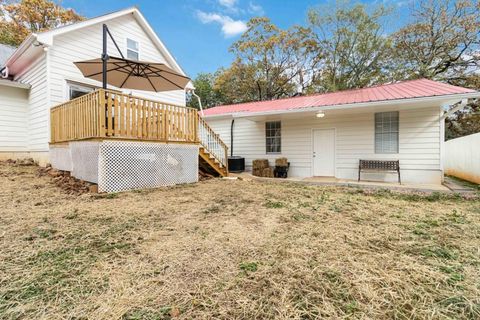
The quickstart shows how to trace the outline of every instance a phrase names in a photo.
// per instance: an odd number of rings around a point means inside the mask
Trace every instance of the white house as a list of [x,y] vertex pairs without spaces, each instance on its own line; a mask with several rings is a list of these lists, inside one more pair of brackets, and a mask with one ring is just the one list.
[[[57,168],[69,171],[78,178],[97,183],[100,190],[115,191],[197,181],[198,165],[224,176],[228,175],[227,162],[227,145],[235,155],[245,157],[249,168],[253,159],[287,157],[291,165],[290,175],[299,177],[326,176],[348,179],[357,179],[359,160],[387,159],[400,161],[402,182],[440,183],[443,179],[444,119],[447,113],[462,108],[467,100],[480,97],[480,92],[431,81],[419,80],[335,93],[217,107],[206,110],[203,118],[199,118],[196,110],[185,108],[185,90],[176,90],[159,93],[119,89],[99,90],[101,83],[84,77],[74,62],[99,58],[102,51],[102,25],[106,24],[127,59],[163,63],[181,75],[186,75],[136,7],[116,12],[30,36],[13,52],[0,68],[0,159],[30,157],[42,164],[50,162]],[[366,174],[365,178],[395,180],[394,174]],[[116,46],[109,40],[108,55],[118,56]],[[10,53],[11,48],[0,47],[0,58]]]
[[[359,160],[399,160],[402,182],[411,183],[439,184],[443,181],[444,120],[447,113],[462,108],[466,100],[480,97],[480,92],[429,80],[422,79],[361,89],[267,101],[220,106],[204,110],[204,117],[213,130],[225,141],[233,155],[245,157],[247,169],[251,169],[252,160],[259,158],[268,158],[272,166],[276,157],[287,157],[291,165],[288,176],[301,177],[326,176],[347,179],[358,179]],[[361,174],[363,179],[378,179],[386,181],[396,181],[397,175],[386,172]]]
[[[193,182],[198,181],[198,166],[222,177],[228,175],[226,146],[198,114],[197,110],[185,107],[185,91],[192,88],[185,74],[137,8],[130,8],[95,18],[29,36],[8,58],[0,68],[0,159],[31,157],[42,165],[50,162],[54,168],[70,172],[73,177],[97,184],[100,191],[112,192]],[[74,63],[101,58],[103,49],[103,30],[109,31],[112,37],[107,39],[109,62],[148,69],[150,75],[135,73],[132,77],[148,79],[151,85],[142,90],[134,90],[115,87],[102,88],[102,83],[85,77]],[[177,87],[185,89],[156,92],[147,91],[156,88],[153,83],[162,80],[174,85],[163,86],[164,90]],[[0,58],[12,52],[10,47],[0,47]],[[172,81],[172,74],[183,79],[181,86]],[[116,65],[111,71],[126,72]],[[130,68],[127,79],[134,73]]]
[[[100,87],[101,83],[83,77],[73,62],[99,58],[102,51],[102,25],[106,24],[126,58],[145,61],[162,62],[179,73],[184,74],[181,68],[137,8],[129,8],[120,11],[54,29],[50,31],[30,35],[10,56],[4,63],[0,83],[0,159],[24,157],[31,157],[43,164],[49,161],[50,122],[50,108]],[[185,91],[180,90],[157,93],[142,91],[122,90],[123,92],[185,107]],[[109,38],[108,49],[109,55],[120,56]],[[10,52],[9,47],[0,52]]]

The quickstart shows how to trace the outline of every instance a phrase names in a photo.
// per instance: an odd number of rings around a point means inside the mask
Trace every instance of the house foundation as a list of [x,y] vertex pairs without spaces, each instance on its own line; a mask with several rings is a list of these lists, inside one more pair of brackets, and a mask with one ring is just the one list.
[[60,144],[51,144],[50,149],[50,160],[53,168],[61,170],[70,171],[73,176],[79,179],[98,184],[99,192],[116,192],[136,189],[151,188],[198,182],[198,157],[199,147],[195,144],[186,144],[128,141],[101,140],[99,141],[76,141]]

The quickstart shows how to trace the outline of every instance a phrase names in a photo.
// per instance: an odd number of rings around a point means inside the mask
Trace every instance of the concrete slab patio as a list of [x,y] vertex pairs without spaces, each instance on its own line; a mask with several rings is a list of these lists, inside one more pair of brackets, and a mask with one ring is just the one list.
[[285,179],[277,178],[267,178],[254,176],[249,172],[237,173],[239,174],[232,173],[229,175],[247,179],[256,179],[273,181],[278,182],[293,182],[304,183],[313,185],[334,186],[358,187],[365,188],[384,189],[404,191],[431,192],[454,192],[445,185],[429,184],[413,184],[401,183],[403,184],[384,182],[363,180],[359,182],[355,180],[340,179],[332,177],[311,177],[307,178],[291,177]]

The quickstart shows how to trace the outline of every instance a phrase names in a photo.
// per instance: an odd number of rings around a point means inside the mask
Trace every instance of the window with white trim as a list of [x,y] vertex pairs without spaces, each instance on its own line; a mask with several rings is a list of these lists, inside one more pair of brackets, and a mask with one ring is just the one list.
[[139,60],[139,44],[138,42],[131,39],[127,38],[127,59],[134,60]]
[[74,99],[94,91],[94,88],[89,86],[85,86],[76,84],[69,83],[68,85],[69,97],[70,100]]
[[375,113],[375,153],[384,154],[398,153],[399,149],[399,111],[393,112],[385,112]]
[[281,122],[279,121],[271,121],[265,123],[266,135],[266,153],[281,153]]

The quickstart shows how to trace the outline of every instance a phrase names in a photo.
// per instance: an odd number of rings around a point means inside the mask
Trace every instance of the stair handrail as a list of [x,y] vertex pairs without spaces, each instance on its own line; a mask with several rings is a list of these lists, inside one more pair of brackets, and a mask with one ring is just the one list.
[[199,115],[198,117],[199,121],[198,132],[199,143],[221,164],[228,173],[228,146],[224,143],[219,134],[215,133],[205,120]]

